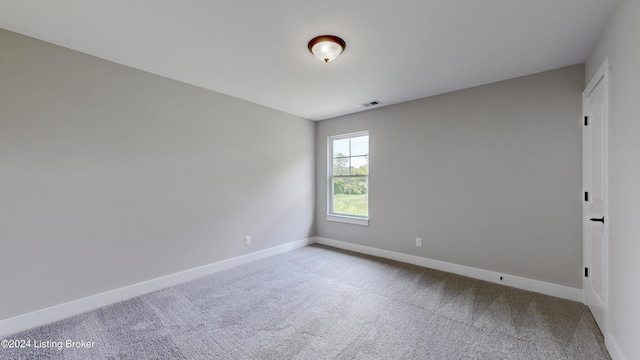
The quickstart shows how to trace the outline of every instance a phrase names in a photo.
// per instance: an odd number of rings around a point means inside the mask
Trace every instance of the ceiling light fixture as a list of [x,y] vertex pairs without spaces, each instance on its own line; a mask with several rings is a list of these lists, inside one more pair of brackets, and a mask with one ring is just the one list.
[[344,51],[346,44],[344,40],[336,36],[330,35],[321,35],[323,36],[318,36],[310,40],[308,44],[308,49],[315,57],[324,62],[327,63],[334,60]]

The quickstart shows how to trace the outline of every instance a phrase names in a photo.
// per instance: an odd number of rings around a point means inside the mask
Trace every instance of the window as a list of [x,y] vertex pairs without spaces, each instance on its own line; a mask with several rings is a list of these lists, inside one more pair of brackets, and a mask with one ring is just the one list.
[[367,131],[355,133],[328,137],[328,209],[327,220],[344,222],[361,225],[368,225],[369,209],[368,205],[369,181],[369,133]]

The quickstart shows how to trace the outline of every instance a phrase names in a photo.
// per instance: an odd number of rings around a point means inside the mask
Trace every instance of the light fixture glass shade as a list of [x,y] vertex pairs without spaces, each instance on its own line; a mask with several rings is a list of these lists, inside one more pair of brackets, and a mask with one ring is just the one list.
[[324,36],[319,36],[313,39],[309,42],[308,47],[310,51],[315,57],[324,62],[327,63],[334,60],[336,58],[342,53],[346,45],[346,43],[340,38],[335,36],[329,35],[322,35]]

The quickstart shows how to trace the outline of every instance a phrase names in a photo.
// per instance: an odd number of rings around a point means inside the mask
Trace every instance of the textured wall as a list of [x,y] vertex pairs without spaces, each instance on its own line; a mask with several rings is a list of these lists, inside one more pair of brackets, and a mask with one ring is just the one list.
[[[230,97],[146,73],[9,32],[0,29],[0,209],[0,285],[1,319],[184,270],[313,236],[314,190],[314,123]],[[246,234],[253,237],[252,247],[242,245]]]
[[[584,65],[577,65],[565,68],[319,122],[316,133],[317,179],[318,187],[316,223],[318,236],[529,278],[581,289],[582,242],[581,235],[581,94],[584,84]],[[326,136],[362,130],[370,130],[370,223],[368,227],[326,221]],[[415,237],[423,238],[423,247],[415,247]]]

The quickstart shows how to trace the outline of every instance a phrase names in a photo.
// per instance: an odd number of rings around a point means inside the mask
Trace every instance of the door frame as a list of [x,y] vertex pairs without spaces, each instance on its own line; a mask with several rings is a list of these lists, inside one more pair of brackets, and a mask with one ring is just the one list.
[[[603,215],[605,219],[603,231],[605,238],[605,248],[602,255],[603,287],[604,323],[601,331],[604,337],[608,338],[609,308],[610,259],[611,223],[611,218],[609,212],[609,128],[611,114],[610,109],[610,73],[609,60],[607,57],[589,82],[582,94],[582,104],[583,120],[587,114],[587,99],[597,85],[602,82],[604,94],[604,115],[602,132],[603,188],[603,194],[604,204]],[[583,252],[583,268],[588,267],[589,261],[589,227],[590,223],[588,211],[588,203],[583,197],[582,206]],[[587,161],[588,146],[586,126],[582,126],[582,174],[583,194],[592,190],[588,188],[589,182],[589,165]],[[588,279],[583,272],[583,301],[587,306],[587,293]]]

